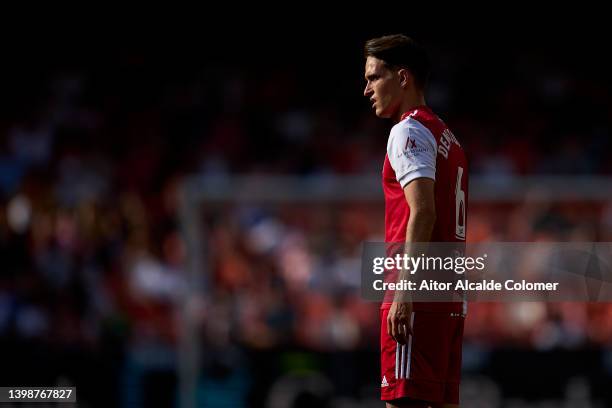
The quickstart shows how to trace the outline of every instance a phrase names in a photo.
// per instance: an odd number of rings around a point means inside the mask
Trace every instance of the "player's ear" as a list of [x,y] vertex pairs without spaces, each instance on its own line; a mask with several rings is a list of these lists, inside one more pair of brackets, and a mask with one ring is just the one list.
[[398,74],[400,82],[400,86],[404,89],[408,87],[411,79],[411,73],[406,69],[403,68],[398,71]]

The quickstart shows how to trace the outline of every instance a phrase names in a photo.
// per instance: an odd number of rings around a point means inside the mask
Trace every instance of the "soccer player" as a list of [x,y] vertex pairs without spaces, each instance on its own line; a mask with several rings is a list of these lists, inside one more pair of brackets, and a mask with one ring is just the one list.
[[[466,233],[466,212],[468,196],[467,160],[463,150],[456,138],[440,118],[426,105],[424,93],[429,75],[429,62],[425,50],[411,38],[403,35],[390,35],[368,40],[365,45],[365,78],[367,83],[363,94],[369,99],[378,117],[392,119],[395,124],[390,131],[382,175],[382,180],[385,199],[385,242],[397,243],[438,242],[464,242]],[[462,341],[465,312],[465,305],[461,302],[413,302],[400,297],[397,292],[386,297],[381,307],[381,397],[388,407],[458,407]]]

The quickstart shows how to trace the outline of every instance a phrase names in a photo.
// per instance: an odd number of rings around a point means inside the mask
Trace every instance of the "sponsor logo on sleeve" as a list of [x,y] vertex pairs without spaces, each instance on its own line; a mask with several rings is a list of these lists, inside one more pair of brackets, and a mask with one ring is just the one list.
[[418,145],[416,139],[409,136],[406,141],[403,152],[397,155],[398,157],[403,156],[410,158],[411,157],[418,157],[420,153],[428,151],[428,147]]

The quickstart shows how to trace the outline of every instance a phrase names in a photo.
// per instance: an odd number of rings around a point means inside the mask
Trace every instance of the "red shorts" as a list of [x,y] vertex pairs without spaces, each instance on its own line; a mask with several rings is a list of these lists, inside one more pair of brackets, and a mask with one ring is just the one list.
[[380,309],[381,317],[381,399],[385,402],[405,397],[435,403],[458,404],[461,367],[462,343],[464,323],[464,316],[458,313],[424,312],[413,312],[411,317],[413,330],[406,345],[400,345],[387,334],[387,325],[386,321],[389,307]]

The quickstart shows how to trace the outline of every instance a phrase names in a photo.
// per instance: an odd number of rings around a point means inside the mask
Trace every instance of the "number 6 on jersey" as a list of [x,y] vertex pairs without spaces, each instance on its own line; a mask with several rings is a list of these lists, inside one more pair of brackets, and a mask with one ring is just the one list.
[[456,186],[455,194],[456,196],[456,208],[455,237],[458,239],[465,240],[465,192],[462,190],[461,183],[463,175],[463,167],[458,166]]

